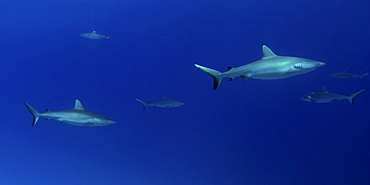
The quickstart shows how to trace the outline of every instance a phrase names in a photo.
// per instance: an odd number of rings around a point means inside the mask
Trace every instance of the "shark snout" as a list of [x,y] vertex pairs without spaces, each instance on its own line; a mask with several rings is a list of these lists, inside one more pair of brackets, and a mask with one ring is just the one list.
[[327,63],[322,62],[318,62],[318,65],[316,66],[320,67],[325,65]]
[[113,124],[117,122],[113,120],[112,120],[108,120],[107,123],[109,124]]

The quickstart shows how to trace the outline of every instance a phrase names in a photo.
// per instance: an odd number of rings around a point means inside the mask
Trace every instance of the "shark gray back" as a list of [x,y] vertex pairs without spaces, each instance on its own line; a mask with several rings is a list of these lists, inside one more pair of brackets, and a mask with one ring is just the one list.
[[318,92],[313,92],[310,94],[305,95],[301,97],[302,100],[307,101],[313,103],[324,103],[336,101],[341,100],[349,100],[349,101],[353,106],[354,102],[354,99],[360,95],[365,89],[363,89],[349,96],[346,96],[342,94],[336,94],[330,93],[326,91],[326,87],[325,86]]
[[343,72],[335,73],[331,74],[332,77],[341,78],[358,78],[362,79],[370,73],[366,73],[362,75],[355,74],[349,73],[345,70]]
[[107,35],[109,36],[105,35],[97,34],[96,31],[92,31],[91,33],[87,33],[79,34],[80,36],[84,38],[96,40],[97,39],[105,39],[109,40],[110,39],[112,35]]
[[72,125],[83,126],[104,126],[112,124],[116,122],[111,119],[93,112],[92,112],[85,110],[81,103],[78,99],[76,99],[74,108],[69,110],[55,111],[50,111],[48,110],[44,113],[40,113],[25,102],[24,103],[27,108],[31,113],[34,119],[33,118],[32,127],[36,124],[40,117],[44,117],[46,120],[50,119],[54,119],[57,121],[61,121]]
[[170,99],[163,95],[162,99],[156,101],[145,103],[144,101],[137,99],[136,99],[139,103],[143,105],[143,110],[147,109],[145,108],[148,107],[158,107],[165,108],[174,107],[178,107],[182,105],[184,105],[184,103],[176,100]]
[[225,72],[220,72],[216,70],[196,64],[193,65],[209,75],[214,79],[213,88],[214,90],[218,88],[223,78],[229,78],[230,81],[237,77],[241,77],[245,80],[252,78],[257,79],[272,80],[281,79],[302,74],[307,73],[316,69],[326,64],[325,63],[313,60],[303,58],[286,56],[279,56],[274,53],[271,49],[264,45],[262,47],[263,57],[259,60],[236,68],[228,67],[228,70]]

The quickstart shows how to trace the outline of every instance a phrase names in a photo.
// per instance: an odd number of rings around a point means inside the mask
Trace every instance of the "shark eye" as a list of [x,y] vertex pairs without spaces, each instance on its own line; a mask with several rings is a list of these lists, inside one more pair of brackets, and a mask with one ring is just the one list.
[[297,63],[292,66],[296,69],[302,69],[302,63]]

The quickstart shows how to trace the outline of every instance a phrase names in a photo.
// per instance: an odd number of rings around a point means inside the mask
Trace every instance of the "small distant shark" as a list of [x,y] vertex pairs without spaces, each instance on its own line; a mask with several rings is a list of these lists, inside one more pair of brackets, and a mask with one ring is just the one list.
[[349,96],[342,95],[338,94],[329,93],[326,91],[326,87],[325,86],[318,92],[309,94],[301,97],[302,100],[307,101],[313,103],[324,103],[331,102],[339,100],[349,100],[349,101],[353,106],[354,102],[354,99],[362,93],[365,89],[359,91]]
[[332,77],[341,78],[359,78],[363,79],[366,76],[370,74],[368,73],[366,73],[362,75],[347,73],[347,72],[345,69],[343,72],[335,73],[331,74]]
[[48,110],[44,113],[40,113],[25,102],[24,103],[25,105],[31,113],[34,119],[33,118],[32,127],[36,124],[40,117],[42,117],[46,118],[46,120],[50,119],[54,119],[57,121],[61,121],[72,125],[83,126],[105,126],[110,124],[117,123],[116,122],[104,116],[88,111],[85,110],[81,103],[78,99],[76,99],[74,108],[69,110],[55,111],[50,111]]
[[215,90],[219,87],[221,82],[224,77],[229,78],[229,81],[233,80],[236,77],[243,77],[244,81],[250,78],[270,80],[281,79],[302,74],[307,73],[316,69],[326,64],[325,63],[313,60],[302,58],[286,56],[278,56],[269,48],[265,45],[262,46],[263,57],[259,60],[236,68],[228,67],[228,70],[225,72],[220,72],[216,70],[212,69],[196,64],[193,65],[209,75],[214,79],[213,88]]
[[159,107],[163,108],[172,107],[178,107],[182,105],[184,105],[184,103],[176,100],[169,99],[165,96],[163,95],[162,99],[157,101],[151,102],[146,103],[138,99],[136,99],[137,101],[143,105],[143,110],[144,110],[148,107]]
[[109,36],[97,34],[96,31],[92,31],[91,33],[87,33],[79,34],[80,36],[88,39],[108,39],[108,40],[110,39],[112,35],[107,35]]

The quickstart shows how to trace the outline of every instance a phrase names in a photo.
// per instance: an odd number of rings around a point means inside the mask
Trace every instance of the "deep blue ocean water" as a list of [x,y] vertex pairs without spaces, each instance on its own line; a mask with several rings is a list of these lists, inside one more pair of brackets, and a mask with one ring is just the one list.
[[[370,77],[359,79],[341,79],[330,77],[331,73],[345,71],[359,74],[370,72],[370,2],[365,0],[348,1],[310,0],[293,1],[193,0],[184,1],[166,0],[68,0],[40,1],[13,0],[0,2],[1,38],[0,48],[1,54],[0,82],[1,86],[0,173],[0,184],[13,185],[49,184],[56,185],[75,184],[154,185],[370,185]],[[308,58],[326,62],[325,66],[309,73],[285,79],[271,81],[250,79],[244,82],[240,77],[229,83],[225,78],[217,91],[212,90],[212,78],[193,66],[194,62],[225,72],[228,66],[237,67],[260,59],[262,55],[261,48],[264,44],[270,47],[276,54]],[[40,120],[35,126],[31,127],[32,117],[22,102],[26,102],[42,113],[45,109],[64,110],[72,108],[77,97],[86,109],[116,120],[116,124],[104,127],[79,127],[52,120]],[[349,95],[362,89],[367,89],[355,101],[355,105],[342,101],[323,104],[314,104],[299,100],[300,96],[320,90],[323,85],[330,92]],[[145,112],[135,98],[147,101],[159,100],[163,96],[185,102],[183,106],[175,108],[148,108]],[[105,35],[114,34],[110,40],[87,40],[78,34],[94,31]]]

